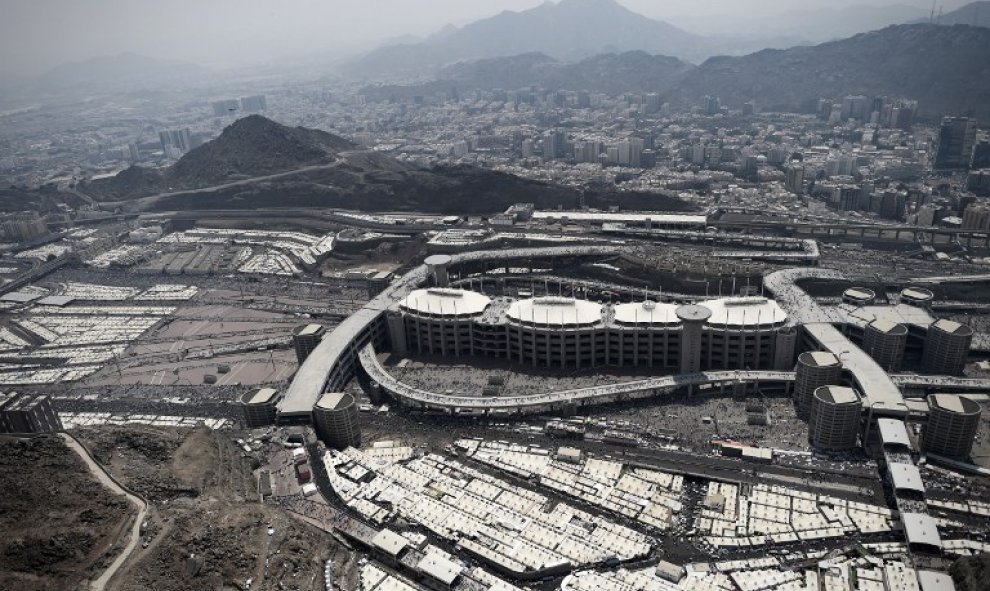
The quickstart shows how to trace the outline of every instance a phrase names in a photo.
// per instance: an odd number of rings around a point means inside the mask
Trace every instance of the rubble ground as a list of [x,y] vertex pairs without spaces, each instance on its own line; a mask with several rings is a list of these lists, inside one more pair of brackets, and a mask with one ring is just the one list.
[[119,591],[198,591],[204,589],[250,589],[257,590],[291,589],[323,591],[323,572],[328,560],[342,554],[330,535],[299,522],[282,510],[259,503],[253,461],[223,434],[202,427],[194,429],[165,429],[127,426],[79,429],[79,435],[115,476],[151,501],[151,512],[140,550],[109,587]]
[[56,436],[47,435],[28,439],[0,439],[0,577],[0,589],[16,589],[20,591],[68,591],[83,588],[88,580],[96,578],[112,561],[124,542],[134,511],[124,497],[112,494],[92,476],[81,459]]

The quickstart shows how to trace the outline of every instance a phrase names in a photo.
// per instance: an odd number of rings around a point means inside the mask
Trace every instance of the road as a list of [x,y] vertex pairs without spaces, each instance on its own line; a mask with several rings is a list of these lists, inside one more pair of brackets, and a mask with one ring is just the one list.
[[112,202],[108,201],[101,204],[102,209],[112,209],[118,207],[130,212],[141,212],[154,204],[160,199],[174,196],[216,192],[229,188],[257,183],[306,173],[318,170],[322,170],[339,167],[342,162],[336,161],[331,163],[307,166],[283,172],[237,180],[208,187],[165,192],[131,200]]
[[93,476],[102,484],[116,494],[125,496],[128,500],[138,511],[137,516],[131,528],[130,537],[127,544],[109,567],[104,571],[102,575],[91,583],[91,590],[96,591],[104,591],[109,581],[120,569],[137,547],[140,540],[141,525],[146,519],[148,508],[144,500],[124,490],[90,455],[86,449],[68,434],[61,434],[67,445],[81,457]]

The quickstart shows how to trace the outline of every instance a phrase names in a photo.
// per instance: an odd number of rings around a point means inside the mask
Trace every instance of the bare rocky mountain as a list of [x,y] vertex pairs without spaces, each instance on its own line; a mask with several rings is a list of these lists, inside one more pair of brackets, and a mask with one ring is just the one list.
[[32,439],[20,440],[0,438],[0,541],[0,589],[26,591],[65,591],[88,588],[87,581],[97,578],[111,562],[122,546],[119,541],[124,535],[134,512],[123,498],[112,494],[92,476],[78,456],[58,437],[46,435]]
[[654,20],[631,11],[614,0],[562,0],[557,3],[547,2],[532,9],[518,12],[506,11],[490,18],[477,21],[460,28],[449,27],[419,43],[395,44],[372,51],[344,68],[345,72],[354,76],[369,77],[392,73],[432,70],[461,61],[515,55],[522,53],[540,52],[559,60],[574,61],[602,53],[638,50],[690,59],[706,54],[707,40],[665,22]]
[[113,200],[126,199],[185,189],[197,189],[248,178],[270,175],[315,165],[329,164],[338,160],[340,152],[355,147],[350,141],[323,131],[298,127],[283,126],[260,115],[250,115],[235,122],[226,128],[218,138],[190,151],[171,167],[163,171],[134,166],[113,177],[84,184],[80,189],[98,199]]
[[182,157],[169,171],[170,178],[189,186],[203,186],[231,180],[238,176],[258,176],[271,174],[309,165],[330,163],[337,158],[339,152],[353,148],[354,144],[344,138],[319,130],[281,125],[260,115],[251,115],[237,121],[225,129],[220,137],[197,148]]
[[723,57],[711,58],[685,76],[674,93],[684,102],[697,102],[704,95],[719,95],[730,108],[755,99],[763,109],[809,110],[819,97],[839,97],[850,94],[883,95],[918,99],[920,115],[935,118],[943,114],[971,114],[985,121],[990,120],[990,29],[960,25],[950,26],[918,24],[893,26],[845,39],[814,46],[762,51],[742,57]]
[[160,210],[247,209],[278,207],[334,207],[370,211],[390,211],[395,210],[471,214],[502,212],[515,202],[532,202],[543,208],[577,208],[582,199],[590,208],[617,205],[630,209],[659,210],[686,210],[689,206],[677,197],[616,191],[608,189],[581,192],[576,189],[525,179],[513,175],[470,166],[452,166],[420,169],[378,152],[355,149],[349,141],[323,131],[288,127],[256,115],[239,120],[224,130],[220,137],[188,153],[173,166],[163,171],[132,167],[113,177],[81,185],[80,190],[103,201],[115,202],[128,211]]

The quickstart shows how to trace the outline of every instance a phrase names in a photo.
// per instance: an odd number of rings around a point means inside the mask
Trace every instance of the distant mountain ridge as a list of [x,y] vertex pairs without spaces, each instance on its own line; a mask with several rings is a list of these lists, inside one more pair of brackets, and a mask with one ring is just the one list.
[[651,55],[640,50],[618,54],[603,54],[584,59],[576,63],[562,63],[542,53],[532,53],[500,58],[493,58],[457,64],[442,70],[435,81],[409,86],[394,85],[372,86],[363,89],[362,93],[374,99],[383,100],[407,99],[419,95],[429,95],[453,90],[464,91],[475,89],[514,89],[531,86],[553,89],[611,93],[626,92],[669,92],[680,79],[695,67],[674,57]]
[[858,94],[918,99],[921,116],[937,117],[943,114],[970,114],[990,123],[990,28],[920,24],[895,26],[837,41],[782,50],[766,50],[740,57],[714,57],[697,66],[668,57],[636,52],[600,55],[572,64],[564,64],[537,53],[458,64],[442,70],[437,81],[409,86],[369,86],[363,92],[374,99],[398,99],[457,90],[504,88],[509,90],[532,85],[554,90],[588,90],[594,92],[659,92],[671,103],[684,105],[697,104],[704,95],[719,95],[725,105],[735,107],[754,99],[763,110],[810,111],[818,99]]
[[766,50],[741,57],[718,57],[710,59],[684,76],[677,84],[674,96],[684,102],[694,101],[706,94],[720,95],[724,104],[736,107],[749,100],[756,100],[762,109],[807,110],[819,97],[836,97],[850,94],[885,95],[917,99],[921,114],[934,117],[943,114],[971,114],[985,121],[990,121],[990,29],[960,25],[948,26],[919,24],[893,26],[838,41],[783,50]]
[[547,2],[532,9],[519,12],[505,11],[493,17],[474,22],[459,28],[447,28],[420,43],[392,45],[376,49],[344,67],[347,74],[367,77],[390,73],[435,70],[459,61],[509,56],[524,53],[543,53],[558,60],[575,61],[598,54],[636,50],[681,57],[696,57],[704,44],[703,38],[679,29],[668,23],[651,19],[629,10],[614,0],[562,0],[558,3]]

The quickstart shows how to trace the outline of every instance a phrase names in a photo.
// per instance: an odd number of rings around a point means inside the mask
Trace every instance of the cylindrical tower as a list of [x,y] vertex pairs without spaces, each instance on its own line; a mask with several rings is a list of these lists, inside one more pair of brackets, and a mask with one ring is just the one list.
[[933,394],[928,397],[929,409],[928,421],[922,439],[922,449],[927,452],[954,458],[966,458],[970,455],[979,424],[982,410],[980,405],[971,399],[962,396],[945,394]]
[[350,447],[359,447],[361,442],[358,411],[354,397],[348,393],[326,393],[319,401],[313,410],[316,433],[327,446],[340,450]]
[[923,358],[923,369],[925,373],[943,375],[958,375],[962,374],[969,352],[974,331],[970,327],[954,321],[944,319],[940,319],[930,325],[926,340]]
[[452,260],[452,256],[441,254],[429,256],[425,260],[425,264],[427,265],[430,275],[433,279],[434,286],[439,287],[447,287],[449,284],[448,268]]
[[866,352],[882,367],[888,372],[895,371],[899,368],[903,358],[908,336],[908,330],[906,326],[882,319],[876,319],[868,324],[865,329],[862,349]]
[[293,331],[292,338],[298,361],[301,365],[309,355],[320,343],[325,333],[325,327],[318,324],[310,324],[298,327]]
[[829,352],[805,352],[798,356],[794,393],[794,397],[798,410],[798,414],[806,417],[811,408],[813,394],[818,387],[840,384],[842,375],[842,366],[840,360],[833,354]]
[[862,412],[861,398],[856,390],[846,387],[829,385],[820,387],[814,392],[809,429],[809,437],[813,446],[824,451],[839,451],[851,449],[856,446]]
[[682,330],[680,348],[680,373],[685,374],[696,373],[700,371],[701,367],[702,339],[705,322],[711,317],[712,313],[709,308],[697,305],[685,305],[677,308],[675,313],[682,323]]
[[275,424],[277,410],[277,404],[280,398],[277,390],[270,388],[254,389],[243,395],[240,400],[243,420],[247,428],[257,428]]

